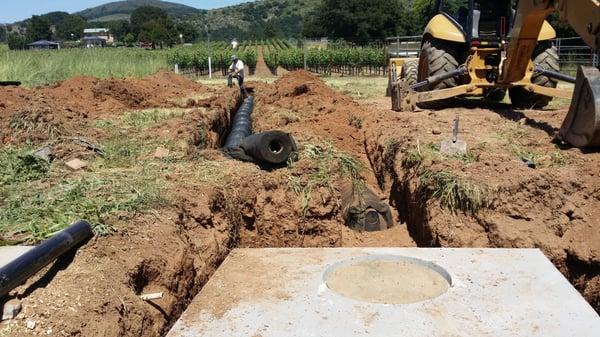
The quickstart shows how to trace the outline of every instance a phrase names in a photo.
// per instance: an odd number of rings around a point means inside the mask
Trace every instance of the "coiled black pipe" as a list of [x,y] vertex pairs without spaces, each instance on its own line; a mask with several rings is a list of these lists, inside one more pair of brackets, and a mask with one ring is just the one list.
[[33,275],[60,256],[93,236],[93,232],[90,224],[84,221],[78,221],[62,231],[56,234],[49,239],[44,241],[40,244],[14,260],[0,269],[0,297],[7,295],[11,290],[20,285]]
[[236,113],[233,118],[232,124],[230,132],[226,138],[223,148],[227,149],[230,148],[239,148],[242,140],[252,134],[252,120],[251,116],[253,109],[254,104],[254,100],[253,96],[248,96],[244,101]]
[[273,165],[281,165],[286,164],[292,154],[298,151],[295,141],[290,134],[280,131],[266,131],[268,132],[257,133],[243,139],[240,146],[246,154],[252,157],[256,161],[262,164]]

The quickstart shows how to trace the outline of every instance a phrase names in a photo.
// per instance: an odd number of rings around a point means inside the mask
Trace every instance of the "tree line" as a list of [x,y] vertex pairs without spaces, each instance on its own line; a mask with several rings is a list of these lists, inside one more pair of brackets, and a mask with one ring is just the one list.
[[[358,0],[322,0],[312,13],[304,18],[304,36],[317,38],[325,36],[336,39],[344,39],[350,41],[365,41],[382,40],[387,37],[394,36],[402,36],[421,35],[428,21],[436,14],[435,0],[372,0],[368,1]],[[548,19],[557,32],[558,37],[568,37],[577,35],[567,23],[561,22],[556,14],[552,14]],[[464,5],[465,0],[445,0],[445,7],[454,13],[459,7]]]
[[[198,31],[192,22],[182,21],[177,21],[160,8],[149,6],[142,6],[133,11],[129,20],[119,20],[104,22],[89,22],[83,17],[62,12],[54,12],[38,16],[34,16],[20,24],[9,28],[0,26],[0,42],[7,42],[10,49],[24,49],[26,45],[32,42],[41,40],[58,41],[76,41],[83,38],[83,32],[85,28],[108,28],[117,43],[128,46],[132,45],[136,42],[148,43],[154,48],[168,46],[181,42],[180,35],[184,41],[195,41],[198,37]],[[18,29],[18,26],[24,26],[26,29]]]
[[[252,22],[250,31],[246,31],[232,23],[228,25],[215,27],[211,34],[214,40],[225,40],[233,38],[246,39],[299,38],[303,37],[314,38],[326,37],[336,40],[340,39],[361,43],[385,39],[390,36],[421,35],[423,30],[429,19],[435,15],[435,0],[297,0],[296,3],[290,2],[288,6],[298,6],[302,1],[306,2],[303,12],[289,14],[289,8],[283,3],[271,2],[242,4],[236,16],[236,21]],[[82,37],[84,28],[100,26],[109,29],[118,43],[124,45],[132,45],[136,42],[150,43],[153,48],[168,46],[180,42],[180,35],[185,42],[195,42],[206,37],[209,20],[204,12],[183,20],[176,20],[160,8],[145,6],[136,9],[132,14],[130,20],[120,20],[98,23],[87,22],[83,17],[62,12],[55,12],[40,16],[34,16],[25,22],[26,34],[15,32],[8,32],[0,25],[0,42],[7,41],[12,49],[22,48],[28,43],[38,40],[52,40],[63,41],[76,40]],[[559,37],[574,36],[574,32],[568,25],[559,21],[554,14],[548,19],[556,29]],[[446,0],[447,6],[457,8],[464,1],[458,0]],[[268,13],[265,4],[271,4]]]

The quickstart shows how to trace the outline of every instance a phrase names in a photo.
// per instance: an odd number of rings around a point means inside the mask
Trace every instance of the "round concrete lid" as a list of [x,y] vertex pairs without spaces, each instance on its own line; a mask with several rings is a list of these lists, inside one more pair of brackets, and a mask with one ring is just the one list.
[[329,289],[341,295],[355,300],[372,303],[391,304],[406,304],[420,302],[435,298],[446,292],[451,287],[451,277],[444,269],[437,265],[427,261],[405,257],[383,256],[371,257],[346,261],[331,267],[324,275],[325,282]]

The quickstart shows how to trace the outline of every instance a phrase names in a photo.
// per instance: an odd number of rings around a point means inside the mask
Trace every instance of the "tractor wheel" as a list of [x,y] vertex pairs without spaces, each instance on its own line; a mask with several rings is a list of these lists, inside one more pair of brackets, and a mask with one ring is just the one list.
[[418,61],[416,60],[408,60],[410,61],[406,61],[402,69],[401,78],[405,80],[406,80],[407,84],[410,85],[416,84],[418,79]]
[[[449,42],[433,39],[424,43],[420,54],[418,70],[418,82],[422,81],[431,76],[450,72],[458,69],[459,65],[456,47]],[[424,87],[422,91],[429,91],[450,88],[457,86],[457,78],[450,78],[433,85]],[[438,109],[448,106],[452,99],[444,99],[435,101],[419,103],[418,106],[427,109]]]
[[[548,105],[553,98],[530,92],[521,87],[514,87],[509,90],[509,93],[513,106],[523,108],[542,108]],[[553,46],[551,41],[541,41],[534,51],[532,58],[534,63],[548,70],[559,72],[560,70],[558,53],[556,47]],[[531,78],[532,83],[546,87],[557,88],[557,80],[541,75],[536,75]]]

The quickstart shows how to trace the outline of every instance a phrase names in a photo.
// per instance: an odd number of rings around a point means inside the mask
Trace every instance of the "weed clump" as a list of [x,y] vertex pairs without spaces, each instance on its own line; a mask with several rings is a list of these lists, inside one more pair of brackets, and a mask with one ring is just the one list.
[[359,130],[363,128],[363,119],[353,114],[351,114],[348,119],[349,125]]
[[[407,170],[413,170],[419,179],[419,188],[423,194],[430,198],[439,199],[441,207],[455,213],[461,212],[474,214],[490,205],[489,191],[487,187],[477,185],[465,179],[460,178],[454,174],[445,171],[435,172],[427,168],[427,163],[432,161],[436,156],[440,156],[439,149],[436,144],[430,144],[423,149],[418,145],[407,150],[405,153],[402,163],[403,168]],[[449,158],[459,160],[467,164],[477,159],[474,155],[467,153],[466,155],[453,157]]]
[[298,196],[302,211],[303,216],[308,215],[308,210],[313,191],[319,187],[325,187],[333,190],[333,182],[341,178],[350,180],[355,187],[359,188],[364,185],[364,180],[361,174],[365,168],[363,163],[355,157],[347,153],[337,150],[329,141],[317,144],[307,144],[301,152],[299,158],[300,160],[305,159],[310,160],[313,165],[311,172],[307,175],[302,175],[288,174],[288,181],[290,189]]
[[12,149],[4,149],[0,151],[0,184],[10,184],[35,180],[43,178],[47,175],[51,165],[44,160],[24,151],[20,151]]
[[455,213],[462,212],[474,214],[483,209],[489,207],[489,193],[486,187],[479,186],[466,180],[462,179],[451,173],[447,172],[433,172],[426,170],[421,173],[420,178],[421,187],[429,189],[431,198],[436,198],[440,200],[441,207]]

